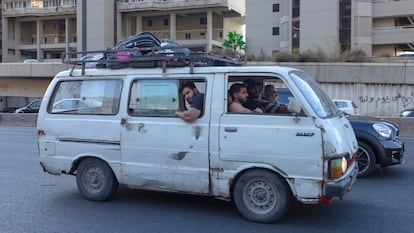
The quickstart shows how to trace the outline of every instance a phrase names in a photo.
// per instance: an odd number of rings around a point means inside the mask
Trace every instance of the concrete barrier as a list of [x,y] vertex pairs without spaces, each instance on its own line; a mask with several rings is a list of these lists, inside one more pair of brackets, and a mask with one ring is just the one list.
[[400,136],[403,137],[414,137],[414,118],[410,117],[396,117],[392,118],[380,118],[382,119],[390,121],[395,123],[399,125],[400,132]]
[[[35,127],[37,122],[37,114],[29,113],[0,113],[0,126],[8,126],[31,127]],[[394,117],[392,118],[388,117],[380,118],[381,119],[387,120],[398,124],[400,129],[400,137],[414,137],[414,118]]]
[[37,122],[37,114],[35,113],[0,113],[0,126],[10,126],[29,127],[35,127]]

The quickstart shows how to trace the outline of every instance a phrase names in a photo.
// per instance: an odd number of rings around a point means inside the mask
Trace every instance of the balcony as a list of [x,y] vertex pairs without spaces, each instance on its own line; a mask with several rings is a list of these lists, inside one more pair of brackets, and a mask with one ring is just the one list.
[[405,26],[401,27],[388,27],[374,28],[373,31],[373,45],[392,44],[396,44],[413,43],[414,41],[414,26]]
[[[50,33],[52,34],[44,34],[40,43],[40,48],[45,49],[58,49],[65,48],[66,46],[66,37],[63,35],[55,33]],[[36,35],[32,35],[31,37],[26,37],[21,39],[23,40],[19,42],[14,46],[9,46],[9,48],[13,48],[23,50],[36,50],[37,46]],[[76,42],[74,38],[76,37],[76,34],[72,34],[69,43],[69,47],[73,47],[76,48]],[[14,41],[10,41],[11,45],[15,43]]]
[[122,0],[118,2],[118,10],[121,12],[134,12],[155,11],[188,10],[205,10],[209,8],[212,8],[227,17],[239,17],[245,15],[245,0]]
[[373,18],[386,17],[396,17],[403,16],[412,15],[414,11],[414,1],[410,0],[377,0],[373,1]]
[[9,17],[30,16],[54,16],[59,15],[57,16],[66,15],[76,15],[76,6],[69,6],[67,7],[58,7],[36,8],[31,8],[33,7],[25,8],[15,8],[9,9],[3,8],[3,16],[5,17]]

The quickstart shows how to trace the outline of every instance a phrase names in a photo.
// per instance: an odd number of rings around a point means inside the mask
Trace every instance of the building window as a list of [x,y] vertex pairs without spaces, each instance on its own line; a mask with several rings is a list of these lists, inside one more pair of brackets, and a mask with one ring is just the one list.
[[352,1],[350,0],[340,0],[340,5],[339,26],[339,41],[341,49],[341,52],[352,49],[351,48],[351,7]]
[[166,17],[163,21],[163,23],[165,26],[169,25],[169,19],[167,18]]
[[191,33],[186,33],[185,35],[185,39],[188,40],[192,39],[191,38]]
[[207,24],[207,18],[205,17],[200,17],[200,25],[204,25]]
[[148,20],[148,26],[150,26],[150,28],[153,24],[153,22],[150,18],[150,20]]
[[292,53],[299,53],[300,43],[300,0],[293,0],[292,5],[292,36],[291,34],[292,40]]
[[279,12],[280,10],[280,4],[273,4],[273,12]]
[[272,35],[275,35],[273,36],[278,35],[279,35],[279,27],[273,27],[272,30]]

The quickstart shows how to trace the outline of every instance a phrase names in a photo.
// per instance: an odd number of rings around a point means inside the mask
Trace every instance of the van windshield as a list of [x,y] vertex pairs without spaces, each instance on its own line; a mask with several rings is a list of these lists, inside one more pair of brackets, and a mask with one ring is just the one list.
[[290,71],[290,76],[296,85],[300,90],[317,115],[321,118],[332,118],[330,117],[338,116],[339,112],[337,108],[333,102],[330,98],[321,88],[316,82],[305,73],[300,71]]

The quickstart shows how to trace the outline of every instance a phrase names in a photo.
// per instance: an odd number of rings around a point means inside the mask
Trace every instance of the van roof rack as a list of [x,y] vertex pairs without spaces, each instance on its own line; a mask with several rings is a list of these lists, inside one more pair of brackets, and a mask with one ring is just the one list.
[[174,46],[175,47],[162,47],[140,48],[131,48],[119,50],[109,49],[102,51],[72,52],[63,53],[62,58],[62,63],[74,65],[71,70],[71,76],[73,71],[77,66],[81,66],[82,71],[82,75],[84,75],[87,68],[104,68],[117,69],[129,67],[138,68],[147,68],[162,67],[165,74],[167,67],[190,67],[190,73],[193,73],[193,68],[197,66],[240,66],[244,63],[239,56],[231,56],[201,52],[193,52],[186,48]]

